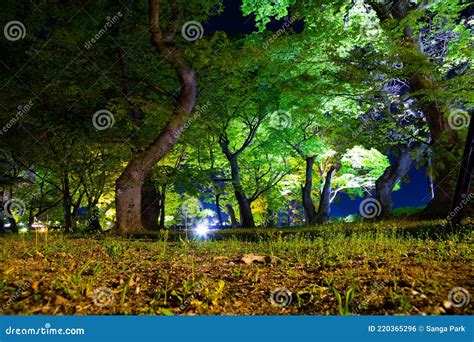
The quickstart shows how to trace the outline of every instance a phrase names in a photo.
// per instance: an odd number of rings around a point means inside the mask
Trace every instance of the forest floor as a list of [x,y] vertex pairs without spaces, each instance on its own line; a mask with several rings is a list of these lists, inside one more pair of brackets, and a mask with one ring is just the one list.
[[97,314],[182,315],[234,315],[343,314],[362,315],[474,314],[473,303],[468,301],[469,295],[474,293],[472,224],[465,225],[462,233],[441,234],[439,222],[400,223],[394,222],[335,224],[306,229],[300,228],[223,231],[212,233],[208,239],[185,239],[181,235],[162,232],[154,235],[129,238],[110,235],[74,236],[54,232],[36,237],[34,233],[0,237],[0,313],[30,315]]

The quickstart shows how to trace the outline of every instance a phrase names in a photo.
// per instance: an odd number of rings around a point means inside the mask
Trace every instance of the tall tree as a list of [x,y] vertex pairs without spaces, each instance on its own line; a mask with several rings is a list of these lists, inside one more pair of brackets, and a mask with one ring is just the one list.
[[144,230],[141,220],[141,192],[144,181],[153,166],[166,155],[177,142],[186,121],[194,106],[196,95],[196,84],[195,73],[185,61],[174,41],[179,20],[176,0],[171,2],[173,16],[169,31],[162,31],[160,24],[160,0],[149,0],[149,18],[151,38],[151,42],[160,57],[167,61],[174,70],[179,81],[180,91],[175,100],[175,105],[169,122],[160,134],[144,151],[137,153],[127,165],[116,184],[117,197],[116,202],[116,213],[117,217],[116,230],[120,232],[129,232]]

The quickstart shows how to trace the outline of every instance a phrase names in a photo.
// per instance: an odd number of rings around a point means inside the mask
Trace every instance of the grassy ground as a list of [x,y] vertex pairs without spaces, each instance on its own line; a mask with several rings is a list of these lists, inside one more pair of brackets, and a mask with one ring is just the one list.
[[49,232],[47,243],[42,235],[37,242],[34,235],[0,237],[0,302],[2,314],[141,314],[146,315],[235,314],[362,314],[473,314],[472,302],[456,307],[449,303],[448,294],[453,288],[461,287],[473,294],[474,288],[472,244],[473,240],[472,225],[467,225],[462,233],[441,234],[437,223],[406,223],[387,222],[374,224],[338,224],[307,229],[295,228],[280,230],[245,230],[217,232],[208,240],[186,240],[179,234],[162,233],[132,238],[102,235],[92,237],[70,236]]

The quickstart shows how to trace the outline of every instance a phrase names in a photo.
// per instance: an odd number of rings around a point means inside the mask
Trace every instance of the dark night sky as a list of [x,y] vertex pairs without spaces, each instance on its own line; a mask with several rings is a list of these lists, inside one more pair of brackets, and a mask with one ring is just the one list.
[[[211,35],[217,31],[224,31],[231,35],[238,34],[244,35],[256,31],[255,22],[252,16],[244,17],[240,9],[240,1],[224,0],[224,11],[223,15],[211,17],[208,22],[204,24],[205,35]],[[411,206],[416,207],[426,204],[429,200],[427,183],[425,169],[423,168],[418,169],[412,168],[409,173],[409,183],[402,183],[400,190],[393,192],[392,196],[394,208],[405,207]],[[331,206],[331,216],[339,217],[357,213],[362,198],[358,198],[351,200],[350,197],[344,194],[339,194],[339,201]],[[278,30],[281,26],[281,21],[274,20],[268,24],[267,28],[271,30]],[[300,32],[303,28],[303,22],[297,22],[294,27],[295,31]],[[214,210],[216,209],[209,206]]]

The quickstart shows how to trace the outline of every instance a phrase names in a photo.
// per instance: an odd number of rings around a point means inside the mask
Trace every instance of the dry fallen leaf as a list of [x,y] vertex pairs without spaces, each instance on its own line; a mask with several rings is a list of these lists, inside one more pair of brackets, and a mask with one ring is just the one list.
[[55,304],[58,305],[66,305],[70,302],[67,299],[59,295],[57,295],[55,299]]
[[253,254],[245,254],[240,260],[246,264],[259,263],[268,263],[266,264],[272,263],[276,263],[280,260],[276,257],[266,256],[257,255]]

